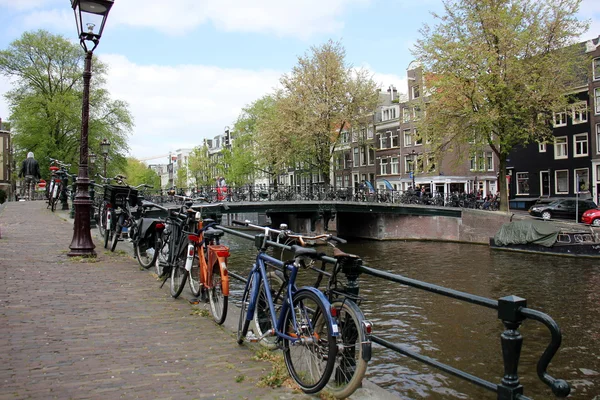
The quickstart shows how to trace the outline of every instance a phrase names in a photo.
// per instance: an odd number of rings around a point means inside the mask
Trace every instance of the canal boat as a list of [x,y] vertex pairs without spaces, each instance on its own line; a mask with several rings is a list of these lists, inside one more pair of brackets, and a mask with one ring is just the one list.
[[560,228],[549,222],[537,220],[522,220],[507,223],[503,225],[494,237],[490,238],[490,247],[493,249],[567,256],[600,258],[600,238],[592,229],[572,228]]

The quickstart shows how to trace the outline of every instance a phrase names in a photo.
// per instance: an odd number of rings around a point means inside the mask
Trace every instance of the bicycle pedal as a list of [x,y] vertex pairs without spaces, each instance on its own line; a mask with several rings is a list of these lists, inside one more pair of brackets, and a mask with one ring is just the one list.
[[246,336],[246,340],[251,343],[257,343],[259,340],[259,338],[251,332],[249,332]]

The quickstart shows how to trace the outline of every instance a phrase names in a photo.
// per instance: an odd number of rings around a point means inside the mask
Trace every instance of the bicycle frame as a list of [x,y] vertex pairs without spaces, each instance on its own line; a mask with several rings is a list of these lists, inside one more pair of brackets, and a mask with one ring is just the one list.
[[[229,296],[229,278],[226,261],[230,254],[229,247],[223,245],[206,243],[207,239],[205,239],[202,229],[198,235],[188,235],[189,241],[187,257],[185,268],[188,272],[191,270],[194,254],[194,249],[196,249],[200,271],[200,282],[206,289],[213,289],[213,283],[212,279],[214,266],[217,260],[221,268],[222,291],[224,296]],[[210,227],[215,224],[211,224],[204,228]],[[198,225],[201,225],[201,220]]]
[[[311,287],[296,288],[295,281],[299,267],[293,263],[286,263],[268,255],[264,251],[259,251],[255,263],[249,276],[253,278],[246,281],[245,291],[247,291],[250,283],[254,282],[250,296],[246,318],[248,321],[252,320],[259,294],[260,283],[262,282],[265,287],[265,291],[272,325],[275,330],[269,333],[278,337],[278,340],[285,339],[294,342],[303,339],[298,336],[291,336],[283,332],[285,315],[292,304],[293,295],[301,291],[310,291],[317,295],[323,303],[328,311],[331,310],[331,304],[321,291]],[[287,283],[286,297],[278,317],[275,311],[273,300],[271,294],[271,289],[268,282],[266,271],[266,263],[288,270],[291,273]],[[337,325],[331,316],[329,311],[326,316],[327,321],[330,331],[334,337],[338,336],[339,332]],[[291,313],[294,332],[298,332],[298,328],[295,313]]]

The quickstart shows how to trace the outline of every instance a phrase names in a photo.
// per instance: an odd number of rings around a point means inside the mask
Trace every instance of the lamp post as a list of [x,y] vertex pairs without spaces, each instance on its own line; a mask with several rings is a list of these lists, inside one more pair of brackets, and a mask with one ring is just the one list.
[[99,43],[109,11],[115,0],[72,0],[72,7],[74,11],[81,46],[86,53],[85,60],[83,78],[82,123],[80,146],[79,169],[77,181],[77,190],[74,202],[75,209],[74,232],[68,256],[96,257],[94,244],[91,237],[90,226],[90,217],[92,202],[89,193],[88,158],[89,95],[91,75],[91,67],[93,52]]
[[103,153],[104,161],[104,169],[103,174],[105,178],[107,174],[107,159],[109,152],[109,151],[111,144],[105,137],[100,144],[102,155]]

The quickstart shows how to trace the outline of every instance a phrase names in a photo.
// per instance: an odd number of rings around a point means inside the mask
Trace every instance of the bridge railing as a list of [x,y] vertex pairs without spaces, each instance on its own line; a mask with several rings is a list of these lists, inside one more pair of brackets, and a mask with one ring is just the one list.
[[388,203],[393,204],[417,204],[442,207],[480,208],[493,210],[498,208],[498,202],[494,200],[487,202],[483,199],[478,199],[474,194],[460,193],[426,193],[422,194],[418,191],[410,189],[405,191],[382,189],[337,188],[322,184],[315,184],[306,186],[270,185],[245,185],[238,187],[225,187],[209,186],[194,188],[179,188],[156,190],[148,192],[153,201],[160,203],[171,203],[179,201],[174,195],[186,195],[197,201],[212,202],[224,201],[233,202],[287,201],[331,201]]
[[[495,300],[429,283],[358,264],[356,268],[343,271],[348,279],[347,287],[353,290],[357,295],[359,289],[358,278],[361,273],[446,297],[463,301],[479,306],[495,310],[505,329],[500,335],[504,367],[504,374],[499,383],[493,383],[474,375],[413,351],[407,346],[391,342],[376,335],[371,336],[371,341],[388,349],[406,356],[460,378],[493,392],[497,393],[497,400],[531,400],[524,395],[518,372],[523,339],[519,329],[524,320],[529,319],[540,322],[547,327],[551,334],[551,340],[537,363],[537,374],[540,380],[549,387],[555,396],[561,398],[567,397],[570,392],[570,386],[565,380],[553,378],[547,371],[549,364],[561,345],[562,335],[559,326],[551,317],[544,313],[528,307],[526,299],[515,296],[508,296]],[[226,232],[250,240],[255,240],[255,236],[222,226],[218,227]],[[267,241],[268,245],[291,251],[291,246],[272,241]],[[245,282],[245,278],[229,270],[230,276]],[[337,261],[331,257],[325,257],[325,261],[333,264]]]

